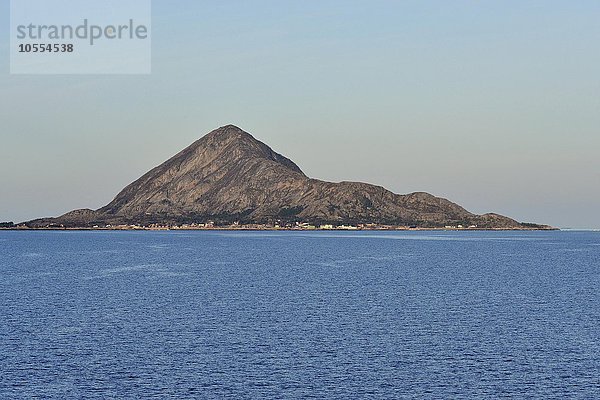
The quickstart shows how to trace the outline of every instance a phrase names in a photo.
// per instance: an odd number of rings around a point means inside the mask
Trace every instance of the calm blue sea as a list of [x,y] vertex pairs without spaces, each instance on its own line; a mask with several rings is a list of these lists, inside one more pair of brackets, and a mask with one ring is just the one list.
[[0,232],[0,399],[35,398],[233,398],[237,399],[328,398],[438,398],[442,399],[523,398],[600,398],[600,232],[120,232]]

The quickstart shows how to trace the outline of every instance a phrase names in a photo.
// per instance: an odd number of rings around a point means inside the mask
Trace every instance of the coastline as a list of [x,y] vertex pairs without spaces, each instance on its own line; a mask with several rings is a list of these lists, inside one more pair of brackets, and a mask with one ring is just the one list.
[[473,231],[477,232],[486,231],[561,231],[561,229],[556,227],[518,228],[461,228],[409,227],[394,227],[358,228],[354,229],[334,228],[316,228],[312,229],[277,227],[233,227],[229,226],[204,228],[160,227],[43,227],[37,228],[16,226],[9,228],[0,228],[0,231],[291,231],[301,231],[305,232],[326,231],[360,232],[369,231],[381,232],[384,231],[439,231],[454,232]]

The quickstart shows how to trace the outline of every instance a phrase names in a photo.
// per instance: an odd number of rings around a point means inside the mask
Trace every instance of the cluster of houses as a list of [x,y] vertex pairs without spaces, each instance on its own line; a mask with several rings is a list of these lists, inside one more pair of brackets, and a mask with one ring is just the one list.
[[454,230],[459,229],[477,229],[477,225],[471,225],[467,227],[464,226],[459,224],[459,225],[454,226],[446,225],[445,228],[446,229]]
[[[243,224],[238,222],[228,225],[219,225],[212,221],[202,223],[176,224],[163,225],[163,224],[138,225],[116,225],[94,226],[95,229],[132,230],[232,230],[333,230],[343,230],[347,231],[360,230],[419,230],[420,228],[416,226],[408,226],[382,225],[373,223],[352,225],[346,224],[337,225],[331,224],[317,224],[306,222],[285,223],[280,221],[270,224]],[[441,229],[451,230],[474,229],[478,229],[477,225],[471,225],[467,226],[458,224],[460,225],[448,225]]]
[[95,225],[91,228],[96,229],[119,230],[210,230],[214,229],[223,230],[369,230],[392,229],[403,228],[373,224],[366,224],[352,225],[314,224],[306,222],[286,223],[279,222],[272,224],[242,224],[238,222],[228,225],[218,225],[211,221],[204,223],[174,224],[165,225],[159,224],[140,225],[136,224],[110,225],[99,226]]
[[[140,224],[100,225],[94,225],[90,229],[107,230],[214,230],[310,230],[342,230],[346,231],[361,230],[418,230],[423,229],[416,226],[408,226],[382,225],[373,223],[352,225],[346,224],[335,225],[326,223],[320,224],[305,222],[286,223],[282,221],[278,221],[270,224],[244,224],[237,222],[227,225],[221,225],[211,221],[200,223],[176,224],[154,224],[144,225]],[[478,229],[477,225],[464,226],[460,225],[448,225],[443,228],[438,229],[454,230],[471,229]],[[62,225],[49,225],[44,229],[70,229]],[[0,227],[0,229],[29,229],[25,226],[13,225],[10,227]]]

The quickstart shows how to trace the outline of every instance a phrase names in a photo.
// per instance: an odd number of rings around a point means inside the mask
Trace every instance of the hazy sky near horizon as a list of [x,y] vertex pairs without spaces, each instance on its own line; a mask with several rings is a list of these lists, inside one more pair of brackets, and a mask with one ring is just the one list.
[[55,216],[76,208],[97,208],[107,203],[126,185],[217,126],[234,123],[296,162],[309,176],[332,181],[350,180],[376,183],[398,193],[424,191],[453,200],[473,212],[498,212],[520,220],[565,227],[600,228],[600,23],[600,1],[336,1],[223,1],[153,0],[152,51],[152,74],[135,76],[84,75],[30,76],[9,75],[9,0],[0,0],[0,221],[21,221],[43,216]]

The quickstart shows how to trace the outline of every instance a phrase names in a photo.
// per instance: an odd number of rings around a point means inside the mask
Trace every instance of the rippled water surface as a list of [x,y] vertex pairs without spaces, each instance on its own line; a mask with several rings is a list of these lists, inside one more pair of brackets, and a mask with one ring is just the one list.
[[0,232],[0,398],[295,398],[600,398],[600,232],[330,232],[5,232]]

